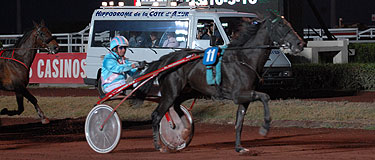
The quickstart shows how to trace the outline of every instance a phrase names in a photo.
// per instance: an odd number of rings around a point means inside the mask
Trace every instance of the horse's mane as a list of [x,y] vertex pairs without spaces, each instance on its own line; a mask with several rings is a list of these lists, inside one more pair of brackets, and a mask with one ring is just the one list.
[[26,32],[23,36],[18,39],[14,46],[12,46],[12,48],[16,48],[20,47],[21,44],[25,43],[25,42],[31,34],[32,34],[33,30],[29,30],[31,31]]
[[2,54],[2,57],[8,57],[12,55],[12,51],[16,49],[16,48],[20,48],[21,45],[26,42],[26,41],[31,34],[33,30],[31,30],[29,31],[24,34],[23,35],[23,36],[17,39],[16,43],[12,46],[3,47],[3,50],[6,52]]
[[[205,52],[200,50],[187,49],[183,49],[175,52],[170,53],[161,57],[159,60],[151,62],[146,70],[142,75],[145,75],[171,63],[175,62],[193,53]],[[229,45],[229,47],[237,47],[242,46],[247,42],[249,41],[249,37],[253,37],[257,32],[259,29],[260,24],[254,24],[251,22],[243,22],[238,31],[241,35],[237,38],[232,40],[232,41]],[[141,87],[139,89],[135,94],[137,98],[145,98],[145,97],[152,86],[152,81],[149,81],[149,82],[145,84]],[[174,71],[182,66],[183,65],[178,65],[178,66],[163,72],[158,75],[159,79],[163,79],[163,76],[169,73]]]
[[[169,64],[177,61],[193,53],[203,52],[204,51],[189,49],[181,49],[183,50],[176,51],[163,56],[158,60],[152,62],[148,64],[148,68],[144,71],[142,75],[139,76],[145,75],[154,71],[160,68]],[[147,94],[149,90],[152,86],[152,81],[150,81],[148,82],[138,89],[139,90],[135,93],[137,98],[144,98]],[[161,78],[168,73],[172,72],[181,67],[182,67],[182,65],[178,65],[166,71],[160,73],[160,74],[157,76]]]
[[260,24],[253,24],[253,21],[249,22],[244,21],[241,25],[236,33],[237,34],[239,34],[240,35],[236,38],[232,39],[231,43],[227,46],[230,47],[239,47],[244,45],[249,39],[249,37],[253,37],[257,32],[259,29]]

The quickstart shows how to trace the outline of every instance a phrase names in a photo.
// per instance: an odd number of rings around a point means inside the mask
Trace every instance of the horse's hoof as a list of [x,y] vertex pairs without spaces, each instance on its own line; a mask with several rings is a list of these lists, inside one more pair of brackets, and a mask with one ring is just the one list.
[[168,153],[168,150],[166,148],[162,147],[158,150],[162,153]]
[[268,133],[268,129],[267,129],[262,126],[261,128],[260,126],[259,133],[259,134],[265,137],[265,135],[266,137]]
[[162,147],[159,145],[154,144],[154,146],[155,150],[160,151]]
[[240,148],[235,148],[237,149],[235,150],[241,154],[248,153],[249,151],[250,150],[242,147],[238,147]]
[[241,153],[240,151],[240,156],[257,156],[261,153],[260,152],[252,150],[244,149]]
[[1,110],[0,114],[3,115],[7,115],[8,114],[8,110],[9,109],[5,108]]
[[249,149],[243,148],[242,151],[241,149],[239,153],[242,154],[249,153]]
[[48,118],[43,119],[41,120],[42,124],[49,124],[50,122]]

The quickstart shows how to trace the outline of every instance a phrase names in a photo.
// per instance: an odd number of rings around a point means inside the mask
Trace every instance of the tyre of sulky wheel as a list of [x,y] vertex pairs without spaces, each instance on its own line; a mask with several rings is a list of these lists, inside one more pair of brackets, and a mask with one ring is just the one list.
[[100,98],[104,98],[106,94],[103,89],[102,84],[102,82],[100,81],[102,81],[100,77],[97,81],[97,88],[99,95]]
[[113,110],[111,107],[105,104],[101,104],[94,107],[89,113],[86,119],[85,126],[85,136],[87,141],[89,145],[95,152],[102,153],[108,153],[114,150],[118,144],[121,136],[121,121],[117,113],[115,111],[106,122],[101,130],[101,126]]
[[163,117],[160,123],[160,138],[164,145],[168,147],[168,149],[172,151],[176,151],[181,150],[187,147],[190,143],[193,137],[194,133],[194,125],[191,113],[185,107],[181,105],[181,109],[184,113],[184,116],[180,117],[178,115],[172,106],[169,110],[169,114],[174,123],[174,127],[171,127],[170,123],[167,121],[166,116]]

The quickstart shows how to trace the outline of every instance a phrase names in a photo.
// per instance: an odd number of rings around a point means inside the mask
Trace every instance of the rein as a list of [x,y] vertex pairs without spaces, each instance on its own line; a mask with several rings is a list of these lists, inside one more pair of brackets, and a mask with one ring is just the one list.
[[[24,66],[28,71],[29,69],[29,67],[23,62],[14,58],[13,59],[15,50],[35,50],[44,49],[49,50],[46,48],[5,48],[7,49],[2,49],[0,52],[0,59],[11,60],[19,63]],[[13,51],[12,54],[11,58],[6,57],[2,57],[2,54],[6,51],[11,51],[11,50]],[[46,40],[48,41],[49,42],[55,38],[50,38]],[[42,43],[48,43],[46,42],[42,41],[44,42]],[[40,34],[39,31],[38,34]]]
[[[5,48],[7,49],[2,49],[0,52],[1,53],[4,51],[15,50],[33,50],[46,49],[47,51],[47,48]],[[1,57],[1,54],[0,55]]]
[[249,49],[277,49],[281,48],[279,46],[265,45],[260,45],[262,46],[257,46],[241,47],[236,47],[226,48],[226,50],[234,50]]
[[259,80],[259,82],[263,82],[264,81],[264,77],[267,72],[268,72],[271,67],[272,69],[272,67],[274,63],[279,57],[281,54],[279,54],[276,58],[271,64],[269,68],[267,68],[261,76],[253,67],[249,65],[244,62],[240,61],[242,62],[238,62],[238,63],[243,65],[249,68],[253,71],[254,71],[257,76]]
[[[47,47],[29,48],[5,48],[0,50],[0,59],[11,60],[17,62],[22,65],[28,70],[29,70],[29,67],[23,62],[14,58],[14,54],[16,50],[34,50],[45,49],[49,51],[50,53],[50,51],[47,46],[52,40],[55,40],[55,37],[51,36],[52,37],[47,37],[46,38],[45,33],[43,33],[41,29],[44,28],[46,28],[43,23],[43,26],[41,27],[38,26],[36,31],[35,38],[37,42],[38,38],[43,44],[43,45]],[[2,57],[2,54],[6,51],[10,51],[13,50],[12,55],[10,58],[6,57]],[[27,38],[31,37],[29,36],[35,31],[33,30],[24,35],[19,41],[19,42],[26,38]],[[27,40],[29,39],[25,39]],[[25,36],[26,35],[28,36]]]
[[[260,45],[262,46],[257,46],[241,47],[232,47],[230,48],[226,47],[225,50],[234,50],[251,49],[278,49],[281,47],[277,45]],[[253,71],[254,71],[260,82],[262,82],[264,80],[264,76],[269,70],[269,68],[261,75],[251,66],[245,63],[245,62],[239,61],[241,62],[236,62],[243,65],[247,67]],[[189,51],[189,53],[204,53],[204,51]],[[273,65],[277,58],[278,59],[280,55],[281,54],[279,54],[276,59],[272,63],[270,66],[271,69]]]

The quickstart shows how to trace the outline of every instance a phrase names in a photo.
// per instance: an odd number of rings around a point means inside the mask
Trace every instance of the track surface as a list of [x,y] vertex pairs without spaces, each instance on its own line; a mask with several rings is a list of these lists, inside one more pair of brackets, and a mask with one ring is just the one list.
[[258,135],[257,132],[258,128],[252,127],[245,127],[243,131],[243,145],[250,149],[250,153],[245,155],[240,155],[234,151],[234,125],[219,125],[197,124],[196,127],[195,135],[189,147],[181,152],[175,153],[161,153],[153,149],[152,140],[152,133],[150,124],[143,124],[128,122],[123,122],[124,127],[119,146],[111,154],[98,154],[91,150],[85,140],[83,132],[84,119],[68,120],[56,120],[48,125],[41,125],[38,120],[24,119],[3,119],[3,126],[0,132],[0,159],[108,159],[161,159],[165,160],[184,159],[375,159],[375,131],[343,129],[313,129],[291,128],[273,128],[269,136],[265,138]]
[[[375,159],[375,131],[346,129],[314,129],[292,128],[272,128],[268,137],[263,137],[258,134],[258,128],[246,126],[243,130],[242,143],[244,147],[250,149],[250,153],[242,155],[234,151],[234,141],[235,137],[233,125],[221,125],[201,124],[199,123],[195,125],[195,134],[189,147],[181,152],[175,153],[161,153],[153,149],[151,126],[149,122],[123,122],[123,133],[118,147],[111,154],[99,154],[90,149],[84,137],[84,119],[75,119],[53,120],[47,125],[40,124],[39,120],[31,119],[25,119],[1,118],[2,125],[0,128],[0,159],[91,159],[161,159],[165,160],[186,159],[284,159]],[[357,100],[360,97],[370,97],[368,98],[363,98],[363,101],[373,102],[374,96],[374,92],[367,92],[352,96],[344,97],[344,100],[349,101],[350,97]],[[66,96],[68,89],[54,89],[54,92],[40,92],[47,93],[51,96]],[[342,100],[343,97],[335,98],[331,97],[323,100],[335,101],[333,100]],[[59,90],[63,90],[66,95],[57,95]],[[37,90],[31,90],[34,94],[38,95]],[[74,93],[80,93],[84,94],[84,91],[75,91]],[[69,96],[74,96],[70,92]]]

